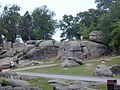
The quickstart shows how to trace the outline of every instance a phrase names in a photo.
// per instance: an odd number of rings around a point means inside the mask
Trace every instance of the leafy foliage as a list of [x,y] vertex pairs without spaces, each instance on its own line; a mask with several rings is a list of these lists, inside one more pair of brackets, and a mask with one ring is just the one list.
[[2,26],[1,26],[3,33],[3,35],[4,33],[7,38],[9,42],[10,41],[14,42],[15,40],[18,29],[19,22],[20,16],[19,12],[18,12],[20,9],[20,7],[16,5],[14,5],[10,7],[6,6],[5,5],[4,10],[1,16],[1,19],[2,23],[1,21]]
[[32,15],[34,20],[34,35],[35,39],[43,39],[43,40],[47,39],[51,39],[51,38],[55,31],[56,24],[56,20],[53,19],[53,17],[55,14],[55,13],[51,11],[46,7],[48,6],[44,6],[37,8],[33,11]]
[[19,30],[20,28],[19,33],[25,41],[27,40],[31,40],[33,31],[33,19],[31,15],[30,15],[28,11],[23,15],[25,16],[22,16],[20,20],[20,23]]

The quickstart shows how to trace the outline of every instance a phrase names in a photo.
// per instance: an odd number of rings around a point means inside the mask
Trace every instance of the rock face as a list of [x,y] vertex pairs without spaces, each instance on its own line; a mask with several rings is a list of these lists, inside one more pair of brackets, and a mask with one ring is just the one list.
[[120,74],[120,64],[116,64],[114,65],[109,69],[114,73],[112,74],[117,74],[115,75]]
[[[85,59],[90,59],[97,58],[103,56],[103,55],[108,53],[108,51],[109,51],[105,45],[95,42],[92,41],[82,40],[81,41],[79,40],[67,42],[59,42],[52,40],[30,40],[25,43],[27,44],[19,43],[14,43],[13,45],[13,49],[9,48],[0,49],[0,61],[4,60],[5,64],[9,64],[9,63],[11,60],[16,61],[24,60],[28,59],[33,60],[43,60],[52,58],[57,57],[62,63],[63,61],[63,66],[74,66],[79,65],[83,62],[80,62]],[[72,60],[71,58],[72,56]],[[2,62],[1,63],[0,64],[0,66]]]
[[105,76],[109,77],[113,76],[113,73],[108,69],[110,68],[108,68],[104,65],[97,65],[97,66],[93,74],[95,76]]
[[64,61],[65,58],[74,57],[76,57],[82,60],[85,59],[90,59],[97,58],[103,55],[108,54],[108,50],[109,51],[105,45],[98,43],[90,41],[85,41],[81,40],[83,41],[77,41],[63,42],[60,46],[60,48],[58,54],[58,59],[61,59],[59,60]]
[[39,45],[39,47],[35,47],[28,51],[25,55],[25,57],[31,59],[35,60],[46,59],[52,58],[57,56],[59,47],[59,44],[56,42],[52,40],[48,40],[46,41],[42,41]]

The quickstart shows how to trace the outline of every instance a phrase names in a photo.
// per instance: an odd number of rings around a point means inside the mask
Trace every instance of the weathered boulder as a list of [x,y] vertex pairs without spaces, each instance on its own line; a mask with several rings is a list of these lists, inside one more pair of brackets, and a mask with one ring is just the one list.
[[69,67],[74,66],[78,66],[81,65],[76,62],[72,60],[66,60],[62,62],[61,66],[64,67]]
[[33,76],[21,75],[20,78],[22,80],[30,80],[35,78],[37,77]]
[[18,52],[22,52],[25,48],[26,45],[23,43],[13,43],[13,49],[17,51]]
[[89,36],[89,39],[92,41],[98,42],[102,42],[100,32],[98,31],[92,31]]
[[112,66],[111,65],[110,69],[113,73],[114,74],[120,74],[120,64],[116,64]]
[[0,56],[2,58],[8,57],[12,57],[15,56],[16,52],[17,54],[16,50],[12,49],[9,49],[8,51]]
[[95,76],[104,76],[109,77],[113,76],[113,74],[109,69],[109,68],[104,65],[97,65],[97,66],[94,71],[93,74]]
[[35,47],[35,45],[30,44],[26,45],[26,46],[23,52],[24,54],[31,50],[31,49]]
[[50,46],[54,46],[54,42],[56,41],[53,40],[46,40],[42,42],[39,44],[39,47],[42,47],[40,48]]
[[31,62],[31,60],[29,59],[23,59],[25,60],[20,60],[19,62],[19,66],[23,67],[24,66],[29,66]]
[[56,45],[58,45],[55,41],[51,40],[46,40],[48,41],[42,41],[39,45],[39,47],[35,47],[31,49],[25,54],[25,58],[36,60],[47,59],[52,58],[57,56],[58,52],[59,46]]
[[41,55],[40,50],[39,48],[34,48],[32,49],[25,54],[25,58],[30,59],[39,60],[41,57],[40,53]]
[[69,57],[64,60],[63,61],[61,65],[63,67],[69,67],[74,66],[78,66],[83,64],[83,60],[80,59],[76,57]]
[[63,61],[63,59],[70,57],[76,57],[83,60],[86,59],[91,59],[100,57],[104,55],[106,55],[110,52],[109,51],[105,45],[98,43],[90,41],[83,40],[81,41],[74,41],[66,42],[62,42],[59,49],[57,58],[62,61]]
[[30,85],[27,81],[15,79],[8,79],[7,81],[9,82],[12,87],[21,87],[26,86],[30,86]]
[[9,64],[11,60],[10,61],[10,57],[4,57],[6,58],[0,59],[0,68],[4,69],[9,68],[10,64]]

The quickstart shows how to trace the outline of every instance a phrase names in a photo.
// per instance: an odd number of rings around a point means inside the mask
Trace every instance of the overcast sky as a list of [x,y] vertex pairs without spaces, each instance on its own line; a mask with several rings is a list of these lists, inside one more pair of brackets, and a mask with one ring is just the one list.
[[[22,16],[26,11],[28,11],[32,12],[36,7],[40,7],[44,5],[46,5],[50,10],[55,12],[56,14],[55,20],[56,19],[58,20],[63,18],[61,17],[65,14],[69,15],[70,14],[74,16],[78,13],[81,12],[86,11],[91,8],[96,8],[95,0],[0,0],[0,3],[3,8],[5,5],[11,5],[16,4],[20,6],[21,7],[21,11],[20,12]],[[60,32],[57,32],[54,36],[53,38],[59,41]]]

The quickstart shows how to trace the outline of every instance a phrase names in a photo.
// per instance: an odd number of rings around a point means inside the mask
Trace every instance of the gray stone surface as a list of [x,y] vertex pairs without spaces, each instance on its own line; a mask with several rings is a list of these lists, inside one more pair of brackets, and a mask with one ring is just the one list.
[[78,66],[81,65],[76,62],[72,60],[66,60],[62,62],[61,66],[64,67],[69,67],[74,66]]
[[68,67],[81,65],[83,64],[83,61],[81,59],[74,57],[67,57],[69,58],[65,58],[67,59],[63,61],[61,65],[63,67]]
[[8,81],[12,87],[19,87],[30,86],[30,85],[27,81],[15,79],[8,79]]
[[104,65],[97,65],[97,66],[94,71],[93,74],[95,76],[104,76],[109,77],[113,76],[113,74],[109,69],[109,68]]
[[112,66],[111,65],[110,69],[113,73],[114,74],[120,74],[120,64],[116,64]]
[[57,58],[61,61],[63,61],[70,57],[75,57],[82,60],[89,59],[98,58],[104,55],[108,55],[109,53],[109,51],[105,45],[98,43],[90,41],[85,40],[79,41],[79,40],[77,41],[63,42],[61,44],[59,49]]
[[89,36],[89,39],[96,42],[102,42],[100,32],[98,31],[92,31]]
[[55,45],[56,42],[52,40],[46,40],[48,41],[44,41],[39,44],[39,47],[32,48],[32,49],[28,51],[25,55],[25,58],[27,58],[35,60],[48,59],[52,58],[57,56],[59,47]]
[[13,43],[13,49],[17,51],[18,52],[20,52],[24,50],[25,48],[25,44],[23,43]]
[[8,49],[10,50],[6,50],[8,51],[0,56],[2,58],[8,57],[12,57],[16,54],[16,50],[12,49]]

